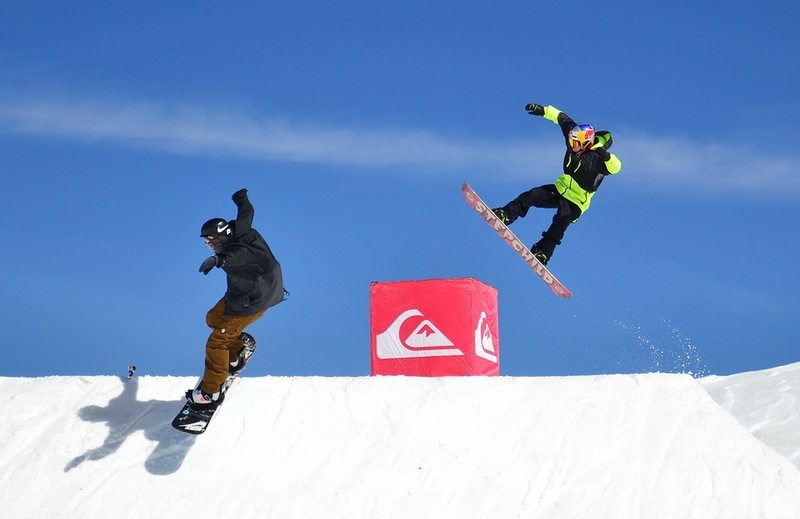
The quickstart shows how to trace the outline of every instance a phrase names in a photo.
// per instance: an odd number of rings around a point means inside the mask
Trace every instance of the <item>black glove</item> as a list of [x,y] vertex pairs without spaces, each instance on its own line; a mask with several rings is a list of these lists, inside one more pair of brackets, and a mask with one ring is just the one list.
[[206,275],[215,267],[219,267],[221,264],[221,257],[218,255],[214,255],[204,260],[199,269],[199,271]]
[[235,201],[236,199],[240,197],[245,197],[245,199],[247,194],[247,190],[248,189],[244,188],[239,190],[232,195],[232,199]]
[[544,107],[541,105],[533,103],[530,103],[525,106],[526,111],[531,115],[544,116],[545,112]]
[[609,160],[610,158],[610,153],[608,150],[601,146],[602,147],[592,148],[604,162]]

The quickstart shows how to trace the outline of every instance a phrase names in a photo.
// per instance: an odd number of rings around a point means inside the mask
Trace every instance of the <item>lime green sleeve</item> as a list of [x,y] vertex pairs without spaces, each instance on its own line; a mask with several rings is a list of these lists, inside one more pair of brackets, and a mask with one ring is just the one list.
[[622,164],[619,158],[615,154],[611,153],[609,159],[605,163],[606,167],[610,174],[614,174],[618,173],[621,169]]
[[558,115],[562,112],[556,108],[551,105],[549,105],[544,108],[545,113],[543,117],[557,124],[558,124]]

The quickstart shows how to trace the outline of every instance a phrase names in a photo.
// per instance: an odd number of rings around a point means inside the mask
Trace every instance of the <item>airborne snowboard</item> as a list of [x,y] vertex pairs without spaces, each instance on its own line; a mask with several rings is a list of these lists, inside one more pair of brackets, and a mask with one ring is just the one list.
[[511,248],[515,250],[522,259],[550,288],[557,296],[565,298],[571,297],[571,292],[552,275],[547,269],[533,254],[492,211],[466,182],[462,186],[462,195],[467,203]]
[[244,366],[233,374],[229,374],[225,382],[221,391],[225,398],[221,401],[215,404],[207,405],[198,405],[187,401],[172,422],[172,426],[179,431],[194,435],[202,434],[206,430],[216,413],[222,405],[227,397],[228,390],[243,371],[256,349],[256,344],[254,339],[248,333],[242,333],[242,340],[244,347]]

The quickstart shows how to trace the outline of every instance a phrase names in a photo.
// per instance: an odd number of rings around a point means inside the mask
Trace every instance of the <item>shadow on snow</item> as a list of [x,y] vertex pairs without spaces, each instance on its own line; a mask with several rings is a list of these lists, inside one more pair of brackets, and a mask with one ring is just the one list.
[[122,393],[109,401],[107,406],[103,407],[92,405],[81,408],[77,415],[84,421],[96,423],[105,423],[108,427],[107,437],[101,446],[94,448],[71,460],[63,471],[68,472],[85,462],[98,460],[115,453],[129,436],[139,431],[143,431],[145,438],[156,443],[156,447],[145,461],[144,466],[149,473],[156,475],[167,475],[176,472],[181,466],[189,450],[193,445],[196,438],[174,430],[170,424],[180,407],[181,400],[169,401],[151,400],[144,402],[137,401],[138,378],[120,377],[123,387]]

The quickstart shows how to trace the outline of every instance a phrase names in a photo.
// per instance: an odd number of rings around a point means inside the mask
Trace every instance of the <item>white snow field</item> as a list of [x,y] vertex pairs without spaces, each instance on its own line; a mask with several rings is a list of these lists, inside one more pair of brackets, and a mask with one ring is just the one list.
[[187,377],[80,377],[0,378],[0,515],[10,518],[281,518],[437,518],[566,518],[732,518],[797,519],[800,515],[800,422],[797,397],[800,386],[800,363],[772,370],[696,380],[687,375],[657,374],[538,378],[496,377],[428,378],[396,377],[321,378],[242,377],[206,433],[198,438],[175,431],[169,424],[181,405],[183,391],[197,381]]

